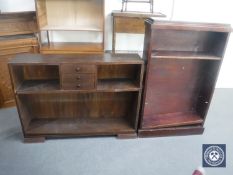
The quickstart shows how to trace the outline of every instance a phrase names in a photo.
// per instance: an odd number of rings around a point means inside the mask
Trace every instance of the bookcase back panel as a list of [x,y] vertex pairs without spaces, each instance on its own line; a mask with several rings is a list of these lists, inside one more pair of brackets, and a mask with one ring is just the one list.
[[134,93],[125,93],[89,93],[67,94],[48,94],[44,95],[42,94],[22,95],[26,103],[25,104],[30,112],[29,112],[34,119],[54,119],[77,118],[127,118],[129,112],[133,110],[133,102],[135,99]]
[[193,31],[177,30],[159,30],[159,29],[153,34],[152,39],[152,41],[154,41],[152,46],[152,50],[175,51],[183,51],[198,52],[202,52],[215,54],[219,56],[222,56],[225,45],[225,43],[227,39],[227,33],[217,32]]
[[103,0],[46,0],[46,11],[48,23],[48,25],[55,26],[92,26],[96,28],[103,29]]
[[99,65],[98,68],[98,79],[124,79],[122,78],[129,79],[136,79],[140,73],[140,65],[136,66],[138,65]]
[[25,66],[23,67],[24,75],[24,80],[38,80],[55,79],[59,79],[59,67],[57,66],[51,66],[45,65],[47,66],[39,65],[34,66],[30,65],[31,66]]
[[166,58],[168,59],[153,59],[149,70],[148,78],[148,82],[147,86],[149,87],[146,92],[146,103],[144,111],[144,117],[162,114],[181,112],[195,111],[196,103],[198,95],[200,84],[202,81],[202,76],[201,75],[203,67],[201,64],[204,61],[198,60],[177,60]]

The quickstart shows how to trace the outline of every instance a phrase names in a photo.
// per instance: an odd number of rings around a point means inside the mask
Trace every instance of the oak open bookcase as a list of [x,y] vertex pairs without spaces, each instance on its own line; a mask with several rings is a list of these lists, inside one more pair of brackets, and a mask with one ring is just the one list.
[[55,55],[23,54],[18,56],[9,63],[9,67],[15,92],[16,100],[24,135],[26,141],[30,141],[34,139],[37,141],[42,141],[47,137],[84,136],[107,135],[116,135],[123,137],[135,136],[137,131],[141,95],[143,70],[143,62],[138,55],[117,55],[105,54],[89,55],[85,54],[67,55]]
[[104,50],[104,0],[36,0],[36,8],[38,24],[40,30],[39,35],[41,45],[40,47],[41,53],[47,54],[54,53],[102,53]]
[[145,77],[144,92],[141,115],[142,115],[141,124],[139,130],[139,136],[183,135],[188,134],[201,134],[204,130],[204,122],[211,100],[218,74],[222,61],[226,45],[231,29],[230,25],[219,24],[193,23],[158,21],[149,18],[146,22],[146,32],[144,48],[144,58],[146,61],[147,68]]

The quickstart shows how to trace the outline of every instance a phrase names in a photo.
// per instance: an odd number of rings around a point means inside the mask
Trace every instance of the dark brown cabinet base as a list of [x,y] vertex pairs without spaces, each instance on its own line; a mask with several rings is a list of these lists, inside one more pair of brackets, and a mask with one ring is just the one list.
[[135,55],[121,55],[101,54],[97,55],[93,54],[89,55],[52,55],[24,54],[18,56],[9,63],[9,67],[14,87],[18,110],[25,138],[25,142],[40,142],[45,140],[45,138],[56,137],[98,136],[109,135],[116,135],[120,138],[136,137],[138,122],[142,85],[142,80],[144,65],[139,56]]
[[229,25],[219,24],[188,23],[182,22],[175,22],[157,21],[149,18],[146,22],[146,32],[144,48],[144,59],[146,62],[146,71],[142,104],[141,117],[141,121],[139,129],[139,137],[157,136],[180,135],[202,134],[204,130],[204,123],[214,90],[218,74],[222,61],[226,45],[231,29]]

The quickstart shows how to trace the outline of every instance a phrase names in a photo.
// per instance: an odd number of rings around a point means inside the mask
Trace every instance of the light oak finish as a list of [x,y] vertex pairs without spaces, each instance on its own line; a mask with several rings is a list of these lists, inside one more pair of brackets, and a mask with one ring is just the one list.
[[34,34],[37,30],[37,26],[35,16],[35,12],[19,12],[17,13],[1,13],[0,16],[0,107],[9,107],[15,105],[14,95],[12,89],[7,63],[17,54],[22,53],[38,53],[38,43],[37,39]]
[[117,41],[116,40],[116,34],[119,33],[144,34],[145,32],[145,27],[144,22],[147,18],[152,17],[167,17],[163,14],[158,12],[152,13],[133,12],[125,12],[115,11],[112,13],[113,19],[113,29],[112,48],[112,52],[115,53],[116,53],[116,45]]
[[[102,53],[104,50],[104,0],[86,0],[88,1],[80,0],[36,0],[36,8],[39,28],[40,30],[40,39],[41,45],[40,52],[46,54],[54,54],[77,53]],[[76,31],[77,35],[81,35],[80,31],[86,31],[94,33],[98,36],[101,35],[103,40],[99,42],[88,41],[90,42],[82,42],[78,40],[74,43],[64,42],[56,42],[51,38],[51,34],[54,31],[58,32],[63,31]],[[42,38],[42,32],[45,31],[47,36],[46,42]],[[86,37],[88,38],[88,34]]]

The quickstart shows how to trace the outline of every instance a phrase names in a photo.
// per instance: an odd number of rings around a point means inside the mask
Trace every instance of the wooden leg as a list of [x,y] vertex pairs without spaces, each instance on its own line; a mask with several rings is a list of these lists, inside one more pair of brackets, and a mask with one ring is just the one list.
[[119,139],[133,139],[137,138],[137,133],[128,133],[126,134],[118,134],[117,137]]
[[24,139],[24,143],[41,143],[45,142],[45,137],[25,137]]

